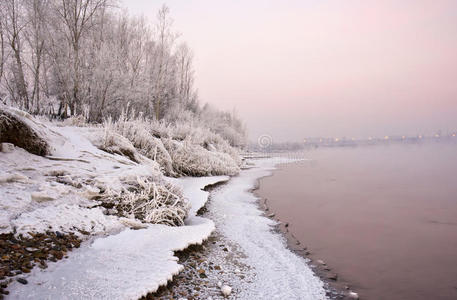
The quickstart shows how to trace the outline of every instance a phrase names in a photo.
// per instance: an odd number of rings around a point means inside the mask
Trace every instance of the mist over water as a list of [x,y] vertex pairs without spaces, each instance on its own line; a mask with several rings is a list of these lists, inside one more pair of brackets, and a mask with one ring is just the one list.
[[354,287],[364,299],[457,299],[457,144],[429,143],[418,145],[395,145],[349,148],[331,148],[312,150],[305,153],[308,160],[284,166],[271,177],[261,180],[259,194],[268,199],[269,206],[281,221],[290,223],[289,230],[311,251],[313,259],[324,259],[333,270]]

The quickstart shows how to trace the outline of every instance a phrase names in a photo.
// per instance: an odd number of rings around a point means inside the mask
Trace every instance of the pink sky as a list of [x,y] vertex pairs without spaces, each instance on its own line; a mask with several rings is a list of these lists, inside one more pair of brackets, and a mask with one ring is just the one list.
[[[360,137],[400,134],[430,134],[439,129],[444,131],[457,129],[457,0],[308,0],[269,1],[265,0],[195,1],[172,0],[165,3],[170,7],[176,29],[195,52],[195,66],[200,99],[222,109],[235,109],[246,122],[252,140],[263,134],[270,134],[275,141],[296,140],[311,136],[335,136]],[[163,2],[143,0],[123,1],[133,14],[143,14],[152,20]]]

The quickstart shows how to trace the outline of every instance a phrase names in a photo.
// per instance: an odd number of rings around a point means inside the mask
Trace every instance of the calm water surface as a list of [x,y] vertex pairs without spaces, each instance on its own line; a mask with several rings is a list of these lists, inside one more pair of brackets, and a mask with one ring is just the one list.
[[322,149],[308,151],[305,156],[311,160],[283,166],[272,176],[261,180],[259,194],[268,200],[268,205],[281,220],[290,223],[290,231],[311,250],[313,257],[325,260],[334,271],[351,284],[363,299],[457,299],[457,145],[441,144],[409,145]]

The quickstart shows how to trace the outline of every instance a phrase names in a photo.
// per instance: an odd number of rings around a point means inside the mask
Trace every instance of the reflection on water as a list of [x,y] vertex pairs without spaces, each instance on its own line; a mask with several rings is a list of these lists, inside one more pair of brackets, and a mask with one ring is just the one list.
[[457,144],[398,145],[348,148],[331,148],[312,150],[304,154],[309,160],[284,166],[271,177],[262,179],[259,194],[267,199],[270,206],[283,221],[290,223],[290,229],[295,236],[310,248],[313,255],[327,261],[331,267],[347,281],[352,282],[363,298],[370,299],[457,299]]

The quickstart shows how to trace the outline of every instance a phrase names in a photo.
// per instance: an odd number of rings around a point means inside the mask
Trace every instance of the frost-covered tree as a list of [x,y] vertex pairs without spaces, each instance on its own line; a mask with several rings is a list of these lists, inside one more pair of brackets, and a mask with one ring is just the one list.
[[168,123],[183,128],[185,123],[205,127],[227,139],[231,145],[243,145],[244,126],[234,114],[221,112],[209,107],[200,108],[197,91],[194,82],[193,52],[172,28],[173,23],[168,6],[162,6],[152,22],[142,17],[131,16],[125,11],[115,6],[115,0],[2,0],[0,4],[0,95],[2,102],[15,105],[34,114],[45,114],[59,118],[82,116],[89,122],[99,123],[109,118],[116,120],[123,114]]
[[27,25],[27,21],[24,15],[24,4],[22,1],[14,0],[5,0],[0,2],[0,5],[2,28],[8,44],[12,53],[13,58],[10,62],[9,74],[4,78],[5,80],[6,86],[9,91],[12,98],[19,106],[29,110],[29,97],[24,69],[24,63],[23,59],[24,51],[23,39],[24,31]]
[[42,87],[41,89],[42,81],[41,75],[46,43],[46,20],[49,8],[49,1],[45,0],[28,0],[25,2],[26,18],[29,21],[25,29],[24,38],[28,46],[30,53],[30,61],[27,65],[32,74],[33,86],[30,97],[31,105],[30,110],[34,112],[39,113],[41,109],[40,104],[40,100],[42,92]]
[[61,49],[65,63],[64,67],[69,68],[65,71],[60,72],[67,77],[61,79],[66,81],[64,93],[65,104],[68,104],[71,115],[82,113],[82,104],[89,91],[83,89],[82,83],[85,69],[84,60],[84,52],[89,49],[91,45],[85,38],[100,19],[98,14],[106,8],[109,0],[63,0],[55,5],[55,9],[58,22],[55,22],[62,27],[59,31],[63,36],[62,40],[66,45]]

